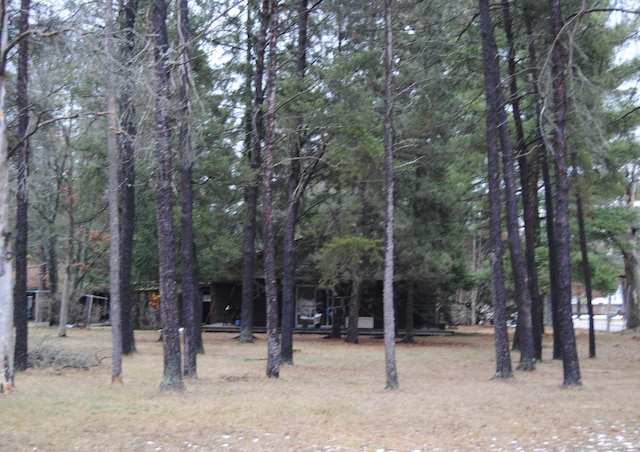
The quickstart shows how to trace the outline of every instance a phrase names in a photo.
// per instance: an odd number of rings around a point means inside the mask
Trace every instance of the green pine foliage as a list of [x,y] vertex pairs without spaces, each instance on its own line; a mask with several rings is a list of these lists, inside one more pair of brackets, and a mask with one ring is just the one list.
[[[281,256],[282,236],[291,140],[304,137],[301,159],[301,195],[296,235],[297,277],[306,282],[344,282],[351,277],[379,278],[377,265],[384,232],[383,136],[383,34],[381,4],[364,0],[325,0],[314,5],[309,17],[308,67],[303,82],[295,78],[296,10],[289,4],[282,4],[278,86],[277,134],[273,187],[277,256]],[[479,288],[487,299],[487,256],[480,257],[482,265],[471,266],[469,244],[488,237],[482,64],[476,2],[439,0],[431,2],[397,1],[395,20],[395,78],[396,282],[416,285],[415,300],[449,300],[458,291]],[[48,259],[50,271],[65,245],[66,217],[60,197],[68,164],[65,145],[70,147],[74,165],[73,189],[77,196],[75,220],[78,226],[77,269],[88,267],[78,278],[78,290],[89,291],[107,288],[106,120],[103,114],[101,11],[97,6],[66,3],[34,7],[33,22],[48,29],[72,26],[83,33],[64,33],[51,38],[32,37],[30,97],[33,107],[30,182],[30,255],[37,261]],[[620,62],[615,53],[637,35],[639,18],[629,15],[614,24],[600,2],[563,1],[570,67],[567,77],[569,100],[567,126],[570,152],[577,154],[572,183],[584,202],[594,286],[604,291],[616,285],[621,251],[633,245],[626,236],[637,221],[635,212],[624,206],[630,175],[640,160],[637,84],[637,57]],[[242,276],[242,243],[245,212],[245,188],[256,179],[246,157],[246,77],[252,74],[246,59],[246,5],[235,7],[229,2],[202,0],[192,3],[190,56],[193,74],[194,226],[202,281],[240,281]],[[157,280],[158,268],[154,197],[152,54],[145,42],[149,35],[146,5],[141,5],[135,65],[127,75],[134,79],[138,135],[136,139],[136,223],[133,267],[134,283],[150,286]],[[517,75],[527,149],[550,142],[549,51],[552,40],[544,1],[510,2],[516,36]],[[542,295],[548,295],[546,237],[540,231],[537,251]],[[495,23],[503,79],[506,75],[506,52],[499,8],[495,9]],[[536,105],[542,107],[544,137],[538,137]],[[175,15],[170,11],[170,38],[176,43]],[[532,68],[528,55],[531,42],[539,59]],[[531,36],[525,31],[525,12],[533,18]],[[259,274],[262,243],[258,236],[256,248]],[[171,106],[174,121],[179,113],[178,105]],[[178,133],[171,121],[173,145]],[[546,217],[540,204],[540,227]],[[296,123],[299,112],[303,112],[303,125]],[[573,279],[582,279],[576,264]],[[254,17],[254,39],[260,20]],[[539,74],[538,84],[532,77],[534,68]],[[51,121],[36,130],[35,123]]]

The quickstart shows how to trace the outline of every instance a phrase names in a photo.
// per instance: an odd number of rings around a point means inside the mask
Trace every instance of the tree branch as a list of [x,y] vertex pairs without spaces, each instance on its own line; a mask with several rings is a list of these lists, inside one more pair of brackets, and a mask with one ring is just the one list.
[[51,31],[47,31],[43,29],[31,29],[24,32],[20,34],[10,42],[4,52],[3,57],[6,61],[6,56],[10,50],[16,46],[23,40],[33,35],[41,37],[50,37],[65,33],[70,31],[79,32],[76,28],[65,28],[57,30]]
[[53,118],[43,121],[40,120],[44,114],[48,112],[48,110],[40,113],[34,129],[27,134],[23,137],[10,149],[8,155],[10,159],[21,145],[32,136],[41,128],[54,123],[65,120],[70,119],[75,119],[80,115],[76,114],[70,115]]
[[640,110],[640,107],[635,107],[620,117],[619,120],[622,120],[639,110]]

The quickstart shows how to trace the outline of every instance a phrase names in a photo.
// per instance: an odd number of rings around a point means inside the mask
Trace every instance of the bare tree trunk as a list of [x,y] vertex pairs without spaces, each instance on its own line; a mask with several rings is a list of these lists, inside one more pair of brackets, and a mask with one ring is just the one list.
[[[251,138],[249,145],[249,157],[253,178],[246,190],[246,201],[247,207],[243,246],[243,272],[240,343],[253,343],[253,313],[255,266],[255,252],[256,218],[259,190],[261,149],[264,136],[263,131],[263,113],[264,95],[263,88],[265,49],[269,17],[267,0],[263,0],[260,15],[260,28],[255,49],[255,59],[253,109],[250,119],[247,123],[247,133]],[[251,0],[247,22],[247,67],[251,67],[252,57],[251,53],[252,43],[252,22],[251,13],[255,5]]]
[[[36,310],[35,319],[36,323],[43,322],[45,318],[49,321],[51,306],[51,300],[50,293],[45,295],[45,290],[47,290],[46,282],[47,267],[46,262],[46,258],[44,249],[44,245],[41,245],[40,250],[40,258],[41,262],[39,266],[38,285],[38,292],[36,295]],[[44,308],[46,305],[46,317],[44,317]]]
[[269,10],[269,53],[266,92],[266,122],[262,193],[263,205],[263,229],[266,302],[266,323],[268,352],[266,374],[270,379],[279,377],[280,356],[278,326],[278,309],[277,284],[275,266],[274,219],[272,200],[272,183],[276,134],[276,91],[278,24],[278,17],[277,0],[271,0]]
[[[499,76],[499,64],[497,58],[490,59],[492,66],[490,70],[495,73],[495,85],[487,88],[493,90],[491,94],[487,93],[487,103],[492,102],[488,107],[494,109],[496,121],[494,127],[497,127],[502,151],[503,175],[505,199],[505,213],[508,236],[508,243],[518,308],[517,328],[521,357],[518,366],[519,370],[531,371],[535,369],[535,351],[533,341],[531,315],[531,298],[529,292],[528,276],[521,246],[514,165],[513,152],[505,107],[505,103]],[[492,49],[495,49],[495,40],[490,44]]]
[[525,157],[520,159],[520,166],[522,185],[525,232],[525,256],[531,302],[531,321],[534,356],[537,361],[542,360],[543,310],[543,305],[539,285],[538,264],[536,256],[536,246],[538,238],[539,222],[539,207],[538,188],[539,168],[538,161],[541,150],[541,145],[535,145],[531,150],[532,155],[530,161]]
[[[353,276],[350,299],[348,305],[347,329],[346,333],[345,342],[352,343],[358,343],[358,327],[359,311],[361,299],[362,285],[362,278],[359,276]],[[358,236],[364,234],[365,226],[365,218],[367,206],[366,199],[366,195],[367,183],[363,177],[357,187],[357,195],[360,202],[360,212],[356,223],[355,232]]]
[[188,0],[179,0],[178,9],[178,24],[180,52],[181,85],[180,89],[181,117],[179,123],[179,143],[181,186],[181,255],[183,296],[182,294],[184,338],[184,360],[183,371],[185,376],[193,378],[197,376],[196,368],[197,342],[196,335],[200,333],[199,325],[196,325],[195,308],[199,305],[198,274],[197,258],[195,250],[195,240],[193,226],[192,154],[190,138],[191,107],[190,102],[190,67],[188,51],[189,37]]
[[[518,87],[518,73],[516,65],[516,56],[515,39],[512,28],[512,19],[508,0],[502,0],[503,21],[508,47],[508,68],[510,97],[509,101],[511,105],[516,135],[516,153],[520,172],[525,242],[525,246],[523,267],[520,271],[525,272],[527,284],[523,290],[527,290],[529,303],[526,296],[519,307],[518,326],[526,332],[524,339],[530,343],[524,344],[524,349],[519,345],[521,351],[525,351],[524,361],[520,363],[519,368],[533,370],[533,362],[542,358],[542,340],[541,305],[538,284],[538,278],[535,252],[538,223],[538,206],[537,187],[539,170],[538,159],[539,145],[534,145],[531,153],[527,152],[527,148],[520,106],[520,95]],[[521,333],[515,336],[521,338]]]
[[637,260],[634,248],[630,250],[625,250],[622,252],[624,265],[623,292],[623,299],[625,311],[626,325],[627,328],[632,328],[635,323],[633,312],[634,307],[638,305],[637,296],[637,287],[636,276]]
[[[591,270],[588,255],[586,234],[584,222],[584,216],[582,198],[580,194],[580,187],[576,191],[576,205],[579,230],[580,245],[582,261],[582,265],[587,302],[587,306],[589,319],[589,358],[596,358],[596,348],[592,296]],[[571,154],[575,160],[575,152]],[[574,171],[575,169],[575,162],[574,164]]]
[[[107,73],[107,90],[106,95],[108,115],[107,145],[108,149],[108,192],[109,214],[110,248],[110,269],[109,273],[110,281],[110,318],[112,329],[112,382],[122,382],[122,332],[120,294],[120,234],[119,211],[119,157],[117,141],[116,90],[115,69],[111,63],[106,66]],[[107,55],[110,61],[114,57],[114,25],[113,4],[112,0],[106,0],[105,30]]]
[[[469,290],[458,289],[456,293],[456,303],[464,307],[464,321],[474,325],[478,323],[478,302],[481,291],[480,286],[475,285]],[[482,243],[477,234],[473,234],[468,251],[469,255],[467,266],[469,274],[475,274],[482,270],[485,260]]]
[[0,3],[0,230],[2,235],[0,245],[0,393],[10,393],[14,384],[14,332],[12,274],[11,252],[9,221],[9,172],[6,112],[6,61],[8,36],[7,1],[3,0]]
[[73,254],[75,227],[74,216],[74,207],[73,176],[73,159],[71,149],[70,136],[65,136],[67,153],[66,159],[68,164],[67,175],[67,180],[66,195],[68,219],[69,218],[67,243],[65,251],[64,275],[62,293],[60,304],[58,337],[65,337],[67,333],[68,315],[70,303],[71,291],[71,269],[73,262]]
[[[548,262],[549,266],[550,292],[554,338],[553,359],[559,359],[561,355],[561,349],[559,335],[559,327],[557,327],[557,281],[555,267],[556,263],[555,252],[555,235],[554,230],[555,220],[551,180],[547,155],[547,149],[541,144],[534,149],[533,153],[537,163],[540,167],[545,194],[544,200],[546,215],[545,230],[547,237],[547,247],[549,251]],[[539,80],[537,65],[538,64],[535,46],[535,36],[533,32],[533,26],[534,14],[526,4],[524,10],[524,23],[527,37],[529,41],[528,51],[532,78],[532,92],[539,92],[538,86]],[[535,299],[532,299],[532,321],[538,359],[541,359],[541,344],[544,321],[543,316],[544,311],[543,306],[544,304],[540,298],[538,308]],[[534,142],[543,142],[540,120],[541,116],[541,98],[536,103],[535,110],[537,121]],[[532,289],[532,296],[539,296],[538,292]],[[533,184],[532,179],[528,185]]]
[[489,0],[479,0],[482,36],[482,50],[485,76],[486,112],[486,129],[489,201],[490,239],[490,250],[491,278],[494,313],[495,345],[496,351],[496,372],[494,378],[509,378],[513,376],[509,347],[509,342],[506,323],[506,296],[504,282],[503,251],[501,233],[500,183],[498,134],[497,127],[498,121],[495,110],[496,100],[496,88],[499,84],[499,75],[496,70],[496,52],[490,15]]
[[395,318],[393,284],[394,274],[394,226],[395,222],[394,201],[394,173],[393,162],[394,132],[393,101],[394,94],[393,75],[394,68],[393,59],[394,54],[393,41],[393,11],[392,0],[385,0],[385,33],[386,37],[385,54],[384,140],[385,156],[385,227],[386,231],[385,238],[385,259],[383,289],[384,335],[386,388],[394,390],[399,388],[395,351]]
[[126,79],[119,98],[119,105],[121,113],[120,158],[120,206],[121,212],[120,233],[120,293],[123,354],[130,355],[136,351],[132,313],[134,308],[131,278],[135,224],[135,140],[137,133],[135,121],[135,107],[133,97],[133,83],[130,70],[133,63],[135,43],[136,39],[134,29],[138,8],[138,0],[128,0],[124,6],[123,17],[121,28],[124,42],[122,60],[123,66],[127,68]]
[[358,343],[358,327],[359,311],[361,296],[361,288],[362,282],[359,277],[354,277],[352,281],[351,295],[349,299],[348,307],[349,307],[348,321],[345,342],[352,343]]
[[402,342],[406,343],[415,343],[415,337],[414,339],[415,332],[414,319],[415,299],[415,295],[414,282],[410,280],[407,284],[407,294],[406,313],[405,322],[406,324],[405,335]]
[[[29,77],[28,70],[29,48],[29,39],[23,38],[18,45],[17,84],[18,129],[19,145],[17,155],[17,177],[18,181],[16,207],[15,269],[14,301],[15,305],[15,326],[16,330],[15,343],[15,359],[14,363],[16,371],[23,371],[27,369],[28,361],[28,316],[27,293],[27,272],[28,260],[27,256],[28,234],[28,178],[29,156],[29,143],[27,135],[29,124],[29,106],[28,89]],[[30,0],[21,0],[21,6],[19,28],[19,34],[25,34],[29,29],[29,22]]]
[[[638,299],[637,264],[637,245],[636,228],[632,226],[627,234],[626,239],[629,246],[628,250],[623,251],[624,272],[623,291],[626,325],[629,330],[640,327],[640,303]],[[626,204],[629,209],[634,209],[638,182],[638,171],[636,165],[626,172],[629,179],[626,190],[625,199]]]
[[554,136],[556,205],[556,240],[559,299],[559,321],[562,338],[564,381],[564,386],[575,386],[581,384],[581,379],[572,318],[571,301],[571,271],[569,217],[569,186],[567,148],[565,125],[566,107],[566,90],[564,78],[564,60],[561,37],[563,20],[561,12],[560,0],[549,0],[550,16],[554,41],[551,58],[552,62],[553,106],[555,132]]
[[338,305],[334,303],[332,307],[331,314],[331,332],[325,337],[328,339],[340,339],[341,337],[342,327],[344,315],[344,304],[341,299],[340,304]]
[[169,135],[169,81],[170,77],[167,52],[169,51],[166,23],[166,2],[162,0],[154,0],[152,6],[153,31],[155,43],[156,107],[155,111],[156,153],[157,162],[156,173],[156,198],[159,256],[159,274],[163,353],[164,351],[164,367],[163,376],[160,386],[160,390],[184,390],[184,384],[182,376],[177,297],[175,272],[176,248],[173,220],[172,179],[172,159]]
[[542,158],[542,169],[545,194],[546,229],[549,255],[549,267],[550,289],[552,320],[552,325],[554,337],[552,359],[562,359],[562,341],[561,330],[559,322],[559,294],[557,264],[557,256],[555,226],[555,210],[553,200],[553,188],[550,175],[548,157],[545,149]]
[[[287,205],[285,220],[284,239],[284,267],[282,297],[282,341],[281,358],[283,363],[293,364],[293,326],[294,320],[296,255],[295,236],[299,203],[301,192],[301,172],[300,155],[306,140],[306,133],[304,129],[304,119],[303,112],[299,110],[295,119],[295,130],[293,134],[290,156]],[[300,93],[303,89],[302,84],[306,70],[307,25],[309,13],[308,6],[308,0],[298,0],[298,46],[296,56],[296,82]]]

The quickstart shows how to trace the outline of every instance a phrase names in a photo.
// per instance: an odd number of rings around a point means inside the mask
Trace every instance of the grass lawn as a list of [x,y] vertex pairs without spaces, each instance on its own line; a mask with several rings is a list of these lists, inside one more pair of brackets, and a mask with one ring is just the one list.
[[[254,344],[239,344],[230,333],[205,333],[205,354],[198,357],[198,379],[187,380],[184,393],[159,392],[162,369],[162,346],[155,331],[136,331],[137,353],[124,359],[124,384],[111,384],[110,359],[111,336],[109,328],[70,329],[67,338],[58,338],[56,329],[45,327],[30,328],[30,348],[87,357],[90,368],[60,368],[60,364],[16,374],[16,391],[0,398],[0,451],[175,451],[180,450],[227,451],[449,451],[458,450],[527,451],[640,450],[640,332],[597,333],[597,359],[589,359],[586,331],[577,331],[583,386],[563,389],[562,362],[551,360],[551,336],[545,336],[544,359],[534,372],[516,372],[514,379],[491,381],[495,368],[492,328],[461,328],[451,337],[420,337],[417,344],[398,344],[396,349],[400,390],[385,391],[383,340],[364,336],[357,345],[323,339],[315,334],[294,336],[294,366],[282,366],[279,379],[266,379],[266,339],[260,334]],[[514,369],[520,355],[512,353]]]

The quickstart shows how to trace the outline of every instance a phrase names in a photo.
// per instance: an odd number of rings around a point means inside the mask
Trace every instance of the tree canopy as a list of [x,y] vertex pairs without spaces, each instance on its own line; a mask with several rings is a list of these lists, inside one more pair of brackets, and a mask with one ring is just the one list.
[[[115,156],[107,147],[109,130],[115,128],[120,152],[134,165],[136,178],[118,180],[135,188],[131,254],[125,258],[133,288],[161,287],[173,297],[176,283],[197,272],[200,282],[242,282],[247,258],[255,265],[254,274],[283,278],[286,247],[295,254],[294,279],[339,288],[356,282],[381,280],[385,231],[385,16],[382,2],[325,0],[306,2],[200,0],[183,3],[189,21],[180,22],[180,10],[163,0],[120,2],[108,24],[102,3],[67,0],[51,3],[31,0],[28,32],[23,37],[17,10],[8,5],[8,47],[2,73],[6,80],[6,131],[9,190],[14,200],[18,192],[19,146],[28,136],[28,215],[26,256],[39,266],[54,299],[69,298],[73,305],[83,293],[110,291],[109,257],[116,200],[108,198],[118,182],[107,171]],[[504,257],[514,271],[504,273],[507,309],[518,305],[521,318],[523,293],[554,299],[553,251],[559,247],[544,234],[558,208],[568,231],[559,237],[573,260],[570,282],[583,283],[575,206],[570,201],[578,188],[583,202],[590,265],[596,290],[611,294],[623,276],[630,328],[640,324],[635,270],[637,249],[636,191],[640,174],[638,56],[633,50],[638,38],[640,14],[635,3],[564,0],[556,28],[551,26],[552,9],[545,2],[505,0],[490,7],[487,25],[495,35],[496,84],[506,95],[497,107],[505,133],[499,145],[514,173],[512,194],[505,178],[495,188],[501,207],[510,206],[509,233],[492,238],[522,246],[526,257]],[[432,321],[467,322],[472,292],[474,313],[488,287],[490,212],[484,113],[492,98],[484,81],[481,22],[478,2],[448,1],[419,2],[396,0],[393,10],[393,158],[395,223],[394,286],[411,313]],[[564,55],[565,110],[559,118],[558,76],[554,50]],[[572,166],[552,167],[558,144],[560,120]],[[191,225],[178,221],[186,206],[169,202],[186,191],[191,188]],[[188,143],[189,169],[181,187],[177,171],[181,143]],[[166,42],[158,43],[152,11],[166,13]],[[18,70],[17,43],[28,39],[28,72]],[[16,102],[20,78],[28,77],[28,107]],[[543,179],[544,164],[554,177],[566,176],[567,186],[548,186]],[[104,103],[111,89],[118,100],[114,125],[109,123],[114,105]],[[539,283],[526,287],[515,268],[526,266],[521,276],[529,281],[533,270]],[[17,120],[25,107],[29,118],[27,131]],[[6,201],[11,225],[17,220],[13,202]],[[159,248],[173,240],[177,242],[164,250],[172,255],[160,259]],[[495,226],[506,232],[505,221],[496,211]],[[255,220],[253,235],[246,235],[249,217]],[[277,24],[277,39],[267,32]],[[129,155],[122,150],[129,137]]]

